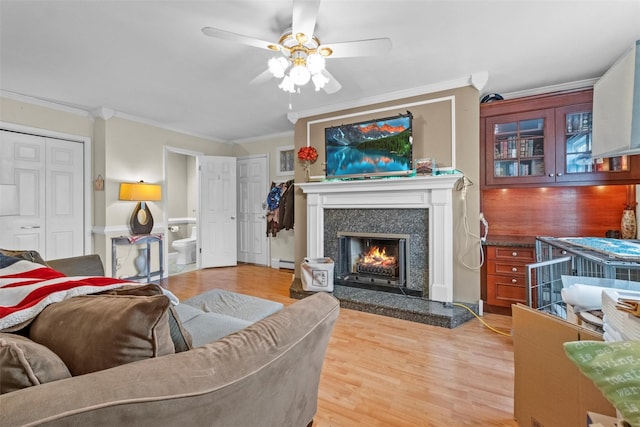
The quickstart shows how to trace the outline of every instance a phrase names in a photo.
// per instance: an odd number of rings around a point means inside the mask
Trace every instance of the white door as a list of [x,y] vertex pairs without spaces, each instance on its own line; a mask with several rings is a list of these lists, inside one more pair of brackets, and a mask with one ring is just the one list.
[[25,249],[36,250],[47,260],[84,254],[84,232],[83,143],[54,139],[7,131],[0,131],[0,184],[13,184],[17,186],[19,203],[19,216],[0,216],[0,247],[12,249]]
[[46,210],[46,252],[48,259],[56,259],[76,256],[84,253],[83,219],[83,196],[84,192],[83,181],[83,144],[75,142],[46,138],[46,195],[45,200]]
[[238,261],[262,265],[268,265],[268,240],[266,234],[266,200],[268,189],[268,173],[267,168],[268,162],[267,155],[238,159],[237,167],[238,171]]
[[198,163],[199,184],[200,190],[198,230],[198,243],[201,268],[237,265],[237,261],[236,180],[236,158],[230,157],[198,156]]
[[45,138],[36,136],[0,130],[0,184],[12,184],[17,186],[18,193],[19,215],[15,216],[0,216],[0,247],[9,249],[28,250],[36,250],[46,259],[52,259],[46,254],[45,245],[45,155]]

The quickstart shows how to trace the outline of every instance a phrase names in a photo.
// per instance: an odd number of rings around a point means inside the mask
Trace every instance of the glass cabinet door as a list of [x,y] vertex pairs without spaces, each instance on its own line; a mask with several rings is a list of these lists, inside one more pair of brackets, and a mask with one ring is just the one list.
[[565,154],[566,164],[565,171],[567,174],[574,173],[592,172],[594,165],[591,156],[592,134],[592,120],[590,111],[583,111],[575,113],[567,114],[565,120]]
[[492,118],[487,121],[487,141],[491,141],[491,148],[494,154],[486,153],[492,157],[487,169],[487,182],[492,184],[503,183],[505,178],[517,178],[517,182],[538,182],[547,180],[549,165],[549,159],[554,157],[553,145],[549,145],[548,130],[553,128],[553,117],[543,111],[529,114],[510,115]]
[[556,121],[558,129],[557,136],[558,140],[557,165],[557,180],[562,181],[596,180],[601,179],[610,172],[630,172],[629,156],[622,156],[600,159],[591,158],[592,146],[592,121],[591,104],[587,103],[559,109]]

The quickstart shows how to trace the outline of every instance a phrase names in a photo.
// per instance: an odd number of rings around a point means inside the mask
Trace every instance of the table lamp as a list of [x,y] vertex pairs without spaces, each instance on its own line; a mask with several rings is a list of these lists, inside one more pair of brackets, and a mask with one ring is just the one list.
[[150,234],[154,223],[152,215],[146,202],[151,201],[161,201],[161,186],[157,184],[149,184],[141,181],[134,183],[120,183],[119,200],[137,201],[138,202],[132,213],[130,220],[130,227],[132,234],[139,235]]

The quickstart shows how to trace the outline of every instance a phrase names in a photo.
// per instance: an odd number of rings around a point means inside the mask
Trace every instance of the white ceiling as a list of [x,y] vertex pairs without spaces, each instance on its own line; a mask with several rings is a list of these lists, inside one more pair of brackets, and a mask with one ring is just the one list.
[[322,0],[315,32],[323,43],[386,37],[392,39],[392,51],[386,56],[328,59],[327,68],[344,87],[334,95],[314,91],[310,83],[298,94],[290,96],[279,89],[275,79],[257,85],[248,83],[264,70],[271,52],[204,36],[200,28],[209,26],[274,42],[291,22],[292,0],[241,0],[179,1],[149,0],[123,1],[107,0],[61,1],[0,0],[0,90],[50,101],[91,111],[101,107],[220,141],[235,141],[292,131],[294,126],[286,117],[290,111],[302,115],[360,104],[363,99],[374,99],[467,78],[472,74],[486,72],[490,78],[481,92],[513,92],[597,78],[640,36],[640,0],[574,1],[490,1]]

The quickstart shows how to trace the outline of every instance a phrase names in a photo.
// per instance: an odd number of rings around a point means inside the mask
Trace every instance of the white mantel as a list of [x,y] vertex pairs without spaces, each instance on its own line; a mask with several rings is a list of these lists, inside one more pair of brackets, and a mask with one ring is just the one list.
[[435,176],[420,176],[404,178],[296,183],[307,196],[307,256],[313,258],[324,257],[324,209],[357,209],[368,208],[375,209],[410,208],[429,210],[429,299],[434,301],[453,302],[453,204],[452,190],[461,173]]

